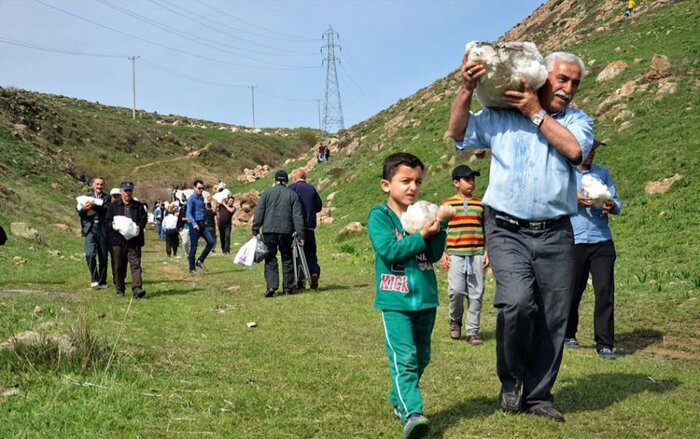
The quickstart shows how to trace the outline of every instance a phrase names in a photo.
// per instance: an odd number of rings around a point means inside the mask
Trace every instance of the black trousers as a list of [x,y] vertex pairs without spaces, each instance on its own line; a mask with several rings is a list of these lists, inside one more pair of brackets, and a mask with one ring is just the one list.
[[265,259],[264,273],[266,284],[268,290],[277,290],[279,287],[279,273],[277,257],[278,248],[281,255],[283,276],[283,291],[290,292],[294,290],[294,271],[292,245],[293,241],[292,234],[268,233],[263,233],[263,242],[267,245],[269,252]]
[[142,290],[141,248],[137,246],[112,246],[112,253],[114,282],[117,292],[125,292],[125,283],[127,264],[130,268],[131,276],[131,283],[132,291],[136,294]]
[[230,223],[226,225],[219,225],[218,229],[220,238],[222,253],[226,254],[230,253],[230,246],[231,238],[230,240],[231,230],[232,227]]
[[531,230],[525,227],[507,226],[496,220],[491,209],[486,209],[485,226],[487,249],[496,284],[494,304],[496,308],[497,372],[502,385],[502,392],[522,394],[523,408],[553,404],[551,391],[561,365],[567,317],[570,309],[574,260],[573,253],[574,242],[570,220],[562,221],[544,230]]
[[166,229],[165,232],[166,252],[167,256],[177,256],[177,252],[179,245],[179,233],[176,227],[175,229]]
[[317,252],[317,245],[315,235],[315,230],[307,228],[304,234],[305,236],[303,249],[309,270],[310,274],[315,273],[320,276],[320,267],[318,263]]
[[566,338],[575,338],[579,320],[579,307],[582,296],[587,286],[589,272],[591,276],[595,295],[594,318],[594,338],[597,350],[604,348],[613,348],[614,340],[614,266],[616,258],[616,251],[612,240],[591,244],[576,244],[574,250],[575,261],[574,284],[572,301],[566,333]]

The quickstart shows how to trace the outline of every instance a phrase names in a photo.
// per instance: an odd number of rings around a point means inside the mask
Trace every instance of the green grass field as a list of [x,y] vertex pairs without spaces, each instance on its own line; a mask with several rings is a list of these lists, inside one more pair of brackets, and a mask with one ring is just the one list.
[[[63,251],[64,259],[48,256],[46,247],[29,250],[26,242],[13,242],[0,249],[0,283],[0,339],[28,330],[70,334],[85,324],[94,344],[92,360],[60,358],[49,348],[22,349],[0,353],[0,394],[17,393],[0,397],[0,437],[188,437],[281,438],[400,437],[401,428],[391,415],[387,397],[389,381],[379,314],[373,308],[373,269],[369,243],[365,235],[338,242],[323,227],[319,232],[323,272],[320,290],[265,300],[262,267],[241,268],[216,252],[207,260],[208,272],[194,278],[188,276],[186,258],[166,259],[163,244],[150,232],[144,250],[144,278],[148,296],[139,302],[115,298],[112,290],[91,291],[79,241],[71,236],[50,245]],[[583,300],[580,338],[585,348],[575,352],[567,351],[554,392],[557,405],[568,416],[564,425],[527,415],[508,415],[497,409],[499,384],[495,371],[493,280],[488,276],[482,327],[485,344],[476,348],[447,338],[446,273],[438,271],[442,301],[433,338],[433,359],[422,380],[426,414],[432,419],[433,437],[457,438],[472,437],[699,437],[700,367],[697,287],[682,282],[678,288],[656,288],[622,269],[618,276],[617,333],[619,360],[598,360],[592,346],[592,312],[590,291]],[[232,241],[242,244],[249,236],[239,229]],[[14,267],[12,256],[22,255],[28,263]]]

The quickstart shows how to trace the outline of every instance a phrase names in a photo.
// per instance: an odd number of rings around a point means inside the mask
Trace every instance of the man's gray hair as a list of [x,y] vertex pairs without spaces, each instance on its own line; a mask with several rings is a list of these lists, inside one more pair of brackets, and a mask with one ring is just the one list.
[[545,66],[548,72],[551,72],[553,67],[556,60],[559,60],[577,65],[581,72],[581,76],[580,80],[583,81],[586,71],[583,61],[577,56],[571,53],[565,52],[553,52],[546,56],[544,60]]

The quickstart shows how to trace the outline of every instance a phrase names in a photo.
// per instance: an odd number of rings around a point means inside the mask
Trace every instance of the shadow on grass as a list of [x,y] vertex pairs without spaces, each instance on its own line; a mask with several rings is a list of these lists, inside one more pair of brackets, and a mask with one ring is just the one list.
[[633,331],[616,335],[616,344],[625,355],[630,355],[637,351],[642,350],[651,344],[660,343],[663,339],[663,334],[660,330],[642,328],[633,330]]
[[[603,409],[626,399],[633,395],[641,393],[653,393],[660,394],[673,390],[681,384],[678,379],[659,380],[640,374],[608,373],[604,374],[596,374],[583,377],[571,383],[556,393],[555,398],[555,405],[565,413],[596,411]],[[493,398],[479,397],[465,400],[430,416],[432,431],[431,438],[442,438],[447,430],[464,418],[483,418],[491,415],[500,410],[498,399],[495,395]]]
[[460,402],[446,409],[436,413],[430,416],[431,428],[431,438],[442,438],[447,430],[464,418],[483,418],[489,416],[499,409],[497,398],[477,397],[479,398],[468,399]]
[[600,410],[628,398],[633,395],[646,392],[653,393],[664,393],[674,389],[680,385],[680,381],[676,379],[663,380],[659,379],[652,379],[646,375],[640,374],[606,373],[585,376],[568,385],[555,394],[556,404],[565,412],[583,412]]

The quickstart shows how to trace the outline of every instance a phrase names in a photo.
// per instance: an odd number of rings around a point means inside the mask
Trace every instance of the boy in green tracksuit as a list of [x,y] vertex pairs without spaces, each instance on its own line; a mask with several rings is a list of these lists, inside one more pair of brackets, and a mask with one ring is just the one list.
[[376,299],[373,307],[381,310],[384,329],[384,338],[392,382],[389,399],[394,409],[394,415],[404,424],[404,438],[414,439],[426,436],[429,429],[428,420],[423,415],[423,405],[419,385],[420,377],[430,361],[431,337],[438,303],[437,284],[432,264],[440,259],[445,245],[447,222],[454,213],[454,208],[441,205],[435,218],[427,222],[419,232],[410,235],[405,232],[399,218],[417,198],[422,183],[424,164],[415,156],[408,153],[394,153],[384,160],[381,188],[388,195],[388,202],[371,207],[368,220],[368,230],[375,254]]

